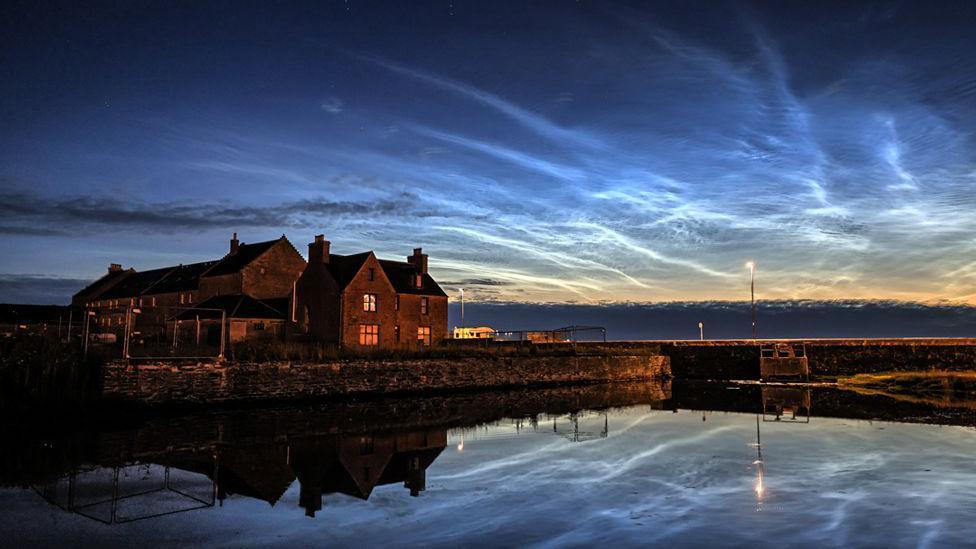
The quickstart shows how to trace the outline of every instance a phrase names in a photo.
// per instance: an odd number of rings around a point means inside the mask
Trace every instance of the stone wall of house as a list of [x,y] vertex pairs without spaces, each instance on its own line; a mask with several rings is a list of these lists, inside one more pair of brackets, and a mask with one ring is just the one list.
[[562,384],[652,380],[667,377],[671,373],[665,356],[521,356],[516,357],[392,360],[355,360],[316,364],[272,363],[249,364],[245,363],[211,364],[141,363],[137,364],[113,363],[104,367],[103,396],[153,403],[180,402],[216,403],[238,401],[277,400],[360,394],[381,394]]
[[280,240],[263,254],[242,269],[242,283],[243,293],[257,299],[268,299],[286,297],[291,295],[295,283],[305,268],[306,264],[305,260],[287,240]]
[[[396,294],[392,285],[376,258],[372,255],[364,262],[360,271],[344,289],[341,304],[342,332],[343,345],[354,348],[359,346],[360,325],[377,325],[379,332],[378,346],[384,348],[392,348],[396,346],[395,326],[397,325],[397,312],[395,308]],[[363,296],[367,294],[376,295],[376,311],[364,311]],[[400,333],[401,340],[410,334]],[[369,280],[370,269],[373,273],[373,280]]]

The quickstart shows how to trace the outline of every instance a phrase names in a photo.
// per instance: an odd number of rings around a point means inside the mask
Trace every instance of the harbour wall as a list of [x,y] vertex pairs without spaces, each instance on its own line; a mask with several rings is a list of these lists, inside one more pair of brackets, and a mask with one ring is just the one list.
[[915,339],[834,339],[782,340],[686,341],[651,342],[663,355],[668,356],[673,376],[677,379],[759,380],[760,344],[765,343],[785,343],[806,349],[811,378],[827,380],[864,373],[903,371],[947,370],[952,371],[976,370],[976,339],[950,338],[919,338]]
[[671,377],[667,357],[660,355],[616,355],[609,356],[596,355],[576,356],[483,356],[475,357],[385,360],[367,359],[343,360],[321,363],[270,362],[262,363],[238,363],[112,362],[103,367],[102,397],[154,404],[182,402],[214,404],[249,401],[307,399],[356,395],[373,395],[520,387],[657,380]]

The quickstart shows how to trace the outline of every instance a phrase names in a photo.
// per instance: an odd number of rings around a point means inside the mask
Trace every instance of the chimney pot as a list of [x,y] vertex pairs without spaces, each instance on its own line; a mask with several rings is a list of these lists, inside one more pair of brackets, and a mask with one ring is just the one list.
[[108,273],[118,272],[122,270],[122,268],[121,264],[115,263],[111,263],[108,268]]
[[235,231],[230,242],[230,254],[234,254],[238,251],[240,243],[237,237],[237,233]]

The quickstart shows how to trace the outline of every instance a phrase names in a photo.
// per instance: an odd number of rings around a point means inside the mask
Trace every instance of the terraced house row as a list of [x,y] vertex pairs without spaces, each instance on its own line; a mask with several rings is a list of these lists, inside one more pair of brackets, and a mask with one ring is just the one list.
[[435,345],[447,336],[447,296],[428,272],[428,256],[418,247],[403,261],[381,260],[371,251],[350,255],[333,254],[323,235],[318,235],[309,245],[307,262],[283,234],[279,239],[251,244],[240,243],[235,232],[227,254],[218,260],[139,271],[113,263],[106,274],[73,296],[72,306],[94,312],[92,333],[116,333],[130,321],[133,311],[138,311],[142,336],[150,332],[161,338],[179,331],[181,323],[195,322],[198,340],[202,322],[206,340],[225,334],[230,343],[255,338],[295,339],[347,347],[405,348]]

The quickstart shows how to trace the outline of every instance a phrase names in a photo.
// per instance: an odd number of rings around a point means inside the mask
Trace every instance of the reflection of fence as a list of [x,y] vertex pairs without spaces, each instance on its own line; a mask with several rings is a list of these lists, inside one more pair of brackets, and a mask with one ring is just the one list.
[[110,347],[123,358],[155,359],[170,358],[198,359],[223,357],[226,338],[226,314],[220,309],[192,307],[148,306],[131,306],[87,311],[88,322],[84,326],[85,346]]
[[49,483],[32,487],[43,499],[62,509],[105,524],[117,524],[195,510],[214,506],[216,496],[215,483],[206,476],[154,464],[138,464],[105,468],[97,467],[77,471]]

